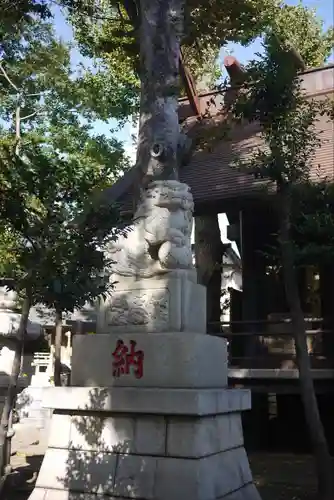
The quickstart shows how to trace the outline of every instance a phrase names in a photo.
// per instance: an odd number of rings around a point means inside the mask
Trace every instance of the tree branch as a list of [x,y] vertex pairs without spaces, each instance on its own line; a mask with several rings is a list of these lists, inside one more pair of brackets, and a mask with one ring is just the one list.
[[30,114],[20,118],[21,121],[28,119],[38,114],[38,113],[39,112],[35,111]]
[[20,92],[19,88],[15,85],[8,75],[3,66],[1,62],[0,63],[0,69],[3,75],[9,84],[14,88],[16,92]]
[[20,105],[17,105],[16,109],[15,118],[15,127],[16,133],[15,148],[15,152],[17,156],[19,156],[19,152],[21,137],[21,117],[20,115],[21,109]]
[[41,92],[28,94],[25,94],[25,97],[30,97],[41,96],[47,92],[46,90],[45,92]]

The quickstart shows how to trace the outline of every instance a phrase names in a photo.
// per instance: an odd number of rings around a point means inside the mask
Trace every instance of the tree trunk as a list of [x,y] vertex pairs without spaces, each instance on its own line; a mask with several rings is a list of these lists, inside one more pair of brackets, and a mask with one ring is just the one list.
[[140,170],[140,185],[143,190],[151,180],[178,179],[177,154],[179,135],[178,108],[180,39],[182,34],[183,24],[183,6],[184,0],[140,0],[140,34],[141,82],[141,97],[139,135],[137,155],[137,164]]
[[314,454],[318,485],[319,500],[332,500],[334,497],[333,465],[329,451],[320,415],[312,377],[311,366],[307,345],[306,328],[303,311],[301,304],[296,271],[294,263],[294,254],[293,243],[291,239],[291,223],[290,219],[291,209],[291,198],[287,187],[280,187],[281,196],[280,203],[281,210],[280,215],[280,232],[279,232],[283,272],[286,296],[290,311],[292,322],[296,352],[296,357],[299,370],[299,376],[301,395],[304,407],[306,421],[309,431]]
[[61,357],[62,335],[62,312],[58,309],[56,310],[55,329],[55,344],[54,375],[54,386],[61,386]]
[[332,294],[332,290],[334,279],[334,265],[332,264],[325,263],[320,266],[320,284],[321,306],[321,315],[324,319],[323,324],[323,329],[331,332],[323,335],[322,338],[322,346],[321,350],[322,354],[326,358],[326,362],[330,365],[328,367],[332,369],[334,368],[334,340],[333,336],[334,332],[334,318]]
[[29,293],[27,291],[22,307],[19,328],[17,335],[14,357],[6,398],[1,417],[0,434],[0,449],[1,457],[0,470],[1,476],[10,471],[10,462],[11,440],[14,433],[11,428],[11,416],[17,394],[17,384],[20,371],[24,345],[24,340],[31,304],[31,298]]
[[221,330],[220,324],[221,318],[221,284],[222,262],[224,251],[224,245],[222,245],[217,213],[212,215],[200,216],[195,217],[195,257],[199,283],[207,287],[207,329],[208,333],[219,333]]

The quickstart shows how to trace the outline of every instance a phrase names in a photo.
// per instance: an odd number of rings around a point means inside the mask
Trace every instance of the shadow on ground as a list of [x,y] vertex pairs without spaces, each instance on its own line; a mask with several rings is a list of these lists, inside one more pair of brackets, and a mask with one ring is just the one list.
[[2,493],[1,500],[27,500],[33,489],[37,478],[38,472],[41,466],[44,456],[42,455],[34,455],[30,456],[28,454],[25,458],[26,464],[15,468],[6,482],[4,489]]

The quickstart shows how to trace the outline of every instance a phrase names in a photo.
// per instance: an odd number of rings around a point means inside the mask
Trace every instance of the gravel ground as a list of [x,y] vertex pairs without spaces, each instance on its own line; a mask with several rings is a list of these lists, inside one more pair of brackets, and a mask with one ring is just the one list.
[[316,489],[316,484],[312,457],[306,455],[259,453],[250,455],[250,461],[253,473],[253,476],[263,500],[317,500]]

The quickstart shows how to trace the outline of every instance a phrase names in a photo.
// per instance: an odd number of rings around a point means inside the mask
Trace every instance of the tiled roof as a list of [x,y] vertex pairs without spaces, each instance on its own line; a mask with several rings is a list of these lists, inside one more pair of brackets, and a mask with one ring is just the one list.
[[[190,164],[183,168],[180,173],[180,179],[191,187],[195,202],[199,204],[211,201],[230,200],[236,197],[254,196],[264,192],[274,190],[274,185],[264,180],[256,180],[253,175],[238,171],[233,165],[233,159],[244,158],[251,155],[263,143],[259,135],[260,129],[257,124],[250,124],[237,131],[232,141],[223,141],[210,153],[199,153],[195,154]],[[333,121],[329,121],[327,117],[320,117],[316,127],[320,131],[321,146],[316,152],[313,160],[311,176],[315,179],[319,176],[334,179],[334,134]]]
[[[262,143],[259,135],[260,129],[257,123],[240,126],[234,130],[230,140],[223,140],[211,151],[199,152],[195,153],[190,163],[180,170],[180,180],[188,184],[191,188],[196,206],[213,202],[233,200],[248,197],[258,197],[261,193],[275,190],[274,185],[265,180],[256,180],[251,174],[242,173],[233,167],[233,159],[239,156],[243,157],[251,154],[254,149]],[[317,178],[319,174],[323,177],[334,178],[334,134],[333,121],[329,122],[327,117],[320,117],[316,127],[321,132],[321,147],[316,152],[313,162],[312,174],[313,178]],[[310,97],[322,98],[334,92],[334,65],[305,72],[301,76],[306,94]],[[131,187],[134,177],[133,170],[126,174],[123,178],[105,192],[105,196],[121,203],[123,212],[131,212],[133,208],[133,195]],[[210,93],[200,96],[202,110],[207,108],[207,103],[211,102],[210,113],[215,116],[209,120],[217,122],[226,119],[222,113],[222,93]],[[182,99],[180,103],[180,114],[184,123],[189,126],[190,134],[200,134],[207,124],[208,119],[199,123],[188,113],[189,107],[186,100]]]

